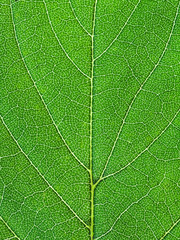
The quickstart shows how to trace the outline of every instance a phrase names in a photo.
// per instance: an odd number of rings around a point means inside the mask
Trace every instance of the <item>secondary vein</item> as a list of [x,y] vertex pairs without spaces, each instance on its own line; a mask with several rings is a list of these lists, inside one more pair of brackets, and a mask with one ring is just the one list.
[[[54,126],[55,126],[57,131],[61,137],[64,143],[70,152],[79,163],[89,172],[91,171],[76,157],[76,156],[71,150],[65,141],[59,130],[52,117],[37,87],[28,69],[22,54],[18,41],[15,28],[14,19],[13,15],[12,4],[10,4],[10,8],[11,12],[12,20],[14,31],[15,37],[19,51],[21,58],[28,73],[28,74],[33,82],[33,84],[37,91],[52,121]],[[90,228],[74,211],[59,194],[49,183],[46,179],[41,173],[38,169],[32,162],[29,158],[27,154],[24,152],[19,144],[12,134],[5,122],[2,116],[0,116],[2,122],[6,128],[10,135],[13,139],[17,145],[20,150],[23,154],[28,160],[33,167],[47,184],[53,191],[61,200],[69,209],[75,216],[86,228],[90,229]]]
[[175,120],[178,115],[180,110],[178,110],[175,114],[171,120],[166,126],[156,137],[156,139],[155,137],[153,141],[152,139],[152,142],[143,150],[131,161],[123,167],[117,171],[103,177],[102,177],[100,181],[104,180],[105,179],[115,175],[119,173],[128,167],[134,162],[144,153],[149,150],[150,147],[159,139],[172,124],[174,120]]
[[137,91],[128,108],[122,121],[122,123],[119,129],[118,133],[114,142],[111,150],[107,160],[104,168],[99,179],[96,184],[97,185],[103,178],[104,180],[103,174],[104,176],[105,171],[107,168],[107,166],[113,153],[115,148],[118,141],[123,128],[126,120],[133,105],[137,97],[140,93],[142,90],[144,86],[148,80],[152,75],[159,65],[167,49],[169,43],[171,39],[175,25],[179,10],[180,3],[177,8],[177,10],[175,16],[170,33],[164,48],[162,53],[157,62],[154,66],[154,67],[144,81],[141,85],[139,89]]
[[53,124],[58,134],[69,151],[72,155],[78,162],[79,164],[85,168],[88,172],[90,171],[79,159],[74,153],[68,145],[65,140],[58,128],[48,108],[44,100],[37,87],[35,82],[32,77],[30,72],[27,66],[21,51],[18,40],[15,27],[13,15],[12,5],[10,5],[12,18],[12,22],[13,24],[15,37],[17,44],[20,55],[26,70],[29,76],[32,81],[35,88],[44,106]]
[[81,70],[71,58],[66,51],[60,41],[52,25],[52,23],[48,12],[47,5],[45,1],[46,0],[43,0],[43,1],[45,8],[49,23],[51,27],[51,29],[55,37],[58,42],[58,43],[67,57],[72,63],[79,71],[80,72],[86,77],[90,79],[90,76],[89,76]]
[[167,231],[160,239],[161,240],[163,240],[174,228],[180,221],[180,217]]
[[74,16],[78,23],[87,34],[91,37],[92,37],[92,36],[85,28],[81,23],[80,21],[76,15],[74,8],[73,8],[71,0],[69,0],[70,7],[72,11]]
[[19,240],[21,239],[17,236],[17,235],[11,228],[4,219],[0,216],[0,220],[2,220],[2,221],[10,231],[14,236],[15,237]]
[[0,116],[1,120],[3,124],[7,130],[9,134],[12,138],[21,152],[26,158],[29,162],[30,164],[36,171],[39,175],[45,182],[48,186],[60,199],[68,208],[82,224],[89,229],[89,227],[76,213],[62,197],[53,187],[47,180],[44,176],[33,163],[28,156],[22,149],[17,140],[16,140],[6,124],[2,116]]
[[127,25],[131,18],[137,8],[141,1],[142,0],[139,0],[137,4],[135,6],[128,18],[126,22],[125,22],[123,26],[119,32],[113,40],[104,51],[95,58],[94,61],[100,58],[103,54],[107,52],[108,50],[118,38],[124,29]]

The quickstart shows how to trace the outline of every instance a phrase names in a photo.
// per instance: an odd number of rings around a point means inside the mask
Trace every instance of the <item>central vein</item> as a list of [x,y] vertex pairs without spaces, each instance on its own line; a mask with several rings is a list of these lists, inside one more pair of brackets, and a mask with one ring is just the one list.
[[90,100],[90,177],[91,195],[91,217],[90,234],[90,239],[93,240],[94,232],[94,194],[95,186],[93,182],[93,170],[92,153],[92,144],[93,126],[92,128],[93,120],[93,87],[94,69],[94,40],[95,26],[95,22],[96,10],[97,0],[95,0],[94,7],[93,21],[92,28],[92,34],[91,38],[92,42],[91,48],[92,53],[91,53],[92,58],[91,75],[91,83]]

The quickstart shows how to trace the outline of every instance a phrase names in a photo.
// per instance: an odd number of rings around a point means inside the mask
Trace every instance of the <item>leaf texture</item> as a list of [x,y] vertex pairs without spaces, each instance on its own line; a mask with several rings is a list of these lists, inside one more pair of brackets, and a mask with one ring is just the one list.
[[0,131],[0,239],[22,239],[32,240],[36,239],[115,240],[156,240],[175,240],[180,238],[179,209],[179,176],[178,172],[179,162],[179,94],[180,90],[179,65],[179,43],[180,27],[179,8],[180,2],[176,0],[121,0],[56,0],[0,0],[0,20],[1,24],[0,39],[0,112],[1,116]]

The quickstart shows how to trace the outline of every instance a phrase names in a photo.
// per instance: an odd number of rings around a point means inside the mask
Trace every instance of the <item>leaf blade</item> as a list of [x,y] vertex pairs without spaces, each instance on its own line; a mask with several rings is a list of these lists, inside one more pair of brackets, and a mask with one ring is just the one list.
[[106,0],[96,1],[86,0],[82,3],[78,0],[52,2],[48,0],[36,1],[15,1],[3,0],[1,4],[2,33],[1,37],[3,44],[1,48],[2,63],[1,74],[1,140],[1,214],[5,220],[21,239],[152,239],[178,239],[179,216],[178,199],[178,175],[177,171],[179,164],[178,140],[179,136],[179,83],[178,67],[179,1],[114,1]]

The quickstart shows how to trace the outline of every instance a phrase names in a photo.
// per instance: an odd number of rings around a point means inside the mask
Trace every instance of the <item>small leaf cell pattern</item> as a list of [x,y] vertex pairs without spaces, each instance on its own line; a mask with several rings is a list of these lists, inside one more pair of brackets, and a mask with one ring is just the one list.
[[180,193],[179,189],[180,147],[179,143],[180,135],[180,73],[179,69],[180,55],[180,31],[179,0],[29,0],[0,0],[0,240],[176,240],[180,239]]

